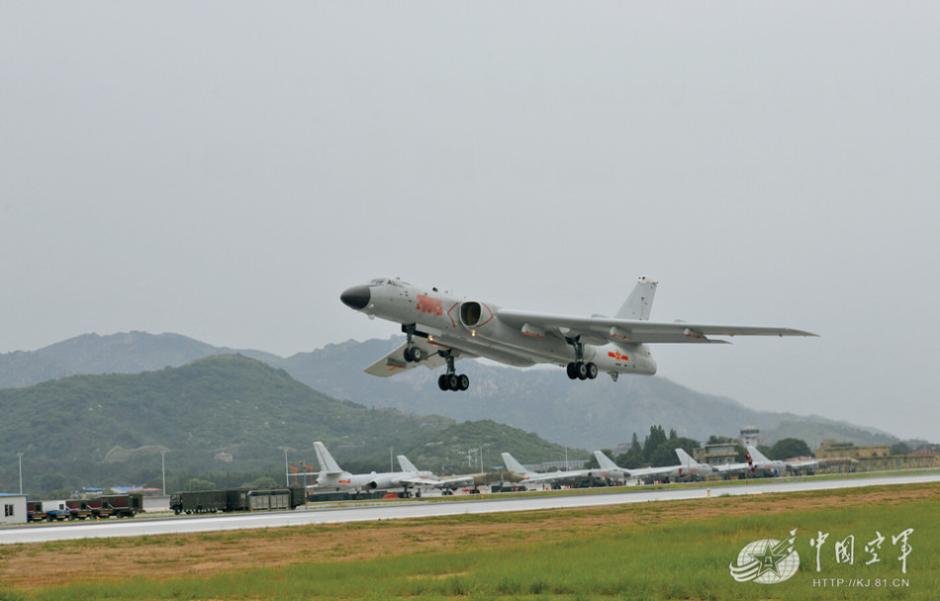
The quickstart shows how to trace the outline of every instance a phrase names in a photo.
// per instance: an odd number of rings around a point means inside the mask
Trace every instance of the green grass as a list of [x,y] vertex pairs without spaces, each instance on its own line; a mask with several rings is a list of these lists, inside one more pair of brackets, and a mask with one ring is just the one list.
[[[425,552],[344,563],[311,556],[310,562],[281,568],[260,568],[202,578],[185,578],[163,581],[137,580],[103,584],[71,585],[34,592],[24,598],[51,601],[114,599],[416,599],[706,599],[915,599],[936,600],[940,585],[940,506],[934,498],[881,506],[839,507],[840,495],[853,493],[832,492],[791,495],[795,500],[808,497],[832,497],[831,507],[819,509],[699,519],[686,523],[670,522],[573,532],[547,541],[525,542],[526,520],[532,513],[450,517],[451,523],[470,523],[498,519],[507,526],[506,543],[446,552]],[[760,538],[783,538],[792,528],[798,528],[797,549],[801,557],[801,570],[791,579],[775,586],[736,582],[728,575],[728,567],[744,544]],[[916,529],[911,540],[914,550],[908,560],[909,588],[813,588],[813,578],[902,578],[890,536],[908,527]],[[877,529],[888,537],[882,548],[880,566],[838,566],[832,557],[834,541],[854,533],[857,537],[857,564],[867,557],[861,548]],[[824,548],[822,573],[814,574],[815,552],[808,539],[819,530],[832,533]],[[899,493],[909,487],[896,487]]]

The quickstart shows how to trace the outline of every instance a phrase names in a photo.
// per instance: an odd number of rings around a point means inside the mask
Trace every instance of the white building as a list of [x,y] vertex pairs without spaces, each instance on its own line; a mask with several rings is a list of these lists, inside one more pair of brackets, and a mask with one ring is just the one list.
[[0,524],[18,524],[27,522],[27,514],[26,495],[0,493]]

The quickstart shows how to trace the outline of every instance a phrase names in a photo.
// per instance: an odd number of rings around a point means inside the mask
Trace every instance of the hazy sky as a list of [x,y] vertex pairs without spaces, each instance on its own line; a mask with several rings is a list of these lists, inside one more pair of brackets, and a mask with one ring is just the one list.
[[290,354],[342,340],[392,335],[398,327],[353,313],[338,302],[341,289],[383,274],[436,285],[509,307],[568,313],[613,313],[641,273],[661,280],[652,318],[789,326],[818,331],[820,339],[739,339],[727,346],[657,346],[660,374],[701,391],[725,394],[755,407],[824,415],[940,441],[940,339],[932,330],[940,299],[938,226],[940,222],[940,9],[933,2],[461,2],[49,2],[0,0],[0,351],[32,349],[84,332],[173,331],[214,343]]

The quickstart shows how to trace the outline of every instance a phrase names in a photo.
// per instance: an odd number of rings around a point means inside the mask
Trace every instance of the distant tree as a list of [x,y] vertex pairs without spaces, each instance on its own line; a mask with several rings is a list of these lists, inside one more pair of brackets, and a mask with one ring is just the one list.
[[898,442],[890,447],[890,455],[902,455],[911,454],[912,450],[909,445],[903,442]]
[[626,452],[614,457],[610,455],[615,461],[620,466],[628,468],[638,468],[645,464],[643,449],[639,441],[636,433],[633,432],[630,447]]
[[633,431],[631,442],[630,451],[634,451],[638,453],[642,453],[642,447],[639,442],[637,433]]
[[645,461],[650,462],[653,454],[662,443],[666,442],[667,438],[664,428],[659,425],[654,425],[650,427],[650,433],[646,438],[643,445],[643,457]]
[[672,427],[669,432],[669,439],[671,440],[675,440],[678,436],[676,430]]
[[672,448],[666,442],[655,449],[652,454],[650,460],[651,465],[655,467],[659,467],[675,465],[678,463],[676,454]]
[[804,456],[813,456],[812,450],[804,440],[795,438],[785,438],[778,441],[764,453],[771,459],[786,459],[791,457]]

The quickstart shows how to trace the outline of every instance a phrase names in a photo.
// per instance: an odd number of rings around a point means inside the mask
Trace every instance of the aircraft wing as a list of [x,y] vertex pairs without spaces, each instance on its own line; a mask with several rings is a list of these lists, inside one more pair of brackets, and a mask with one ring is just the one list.
[[713,466],[718,473],[730,473],[741,472],[746,471],[750,469],[747,463],[731,463],[729,464],[719,464]]
[[442,481],[435,478],[415,476],[413,477],[403,477],[398,479],[398,484],[406,486],[439,487],[442,485]]
[[505,323],[521,328],[527,325],[563,336],[583,335],[589,338],[628,343],[723,343],[727,341],[708,339],[708,335],[728,336],[817,336],[813,333],[789,328],[701,324],[681,322],[660,322],[602,317],[582,317],[545,314],[502,309],[497,312],[498,318]]
[[530,473],[522,477],[523,482],[531,483],[564,482],[583,479],[588,476],[591,472],[595,472],[600,470],[573,470],[569,471],[560,471],[540,473]]
[[424,339],[415,337],[414,344],[424,350],[427,358],[417,363],[407,362],[404,358],[404,351],[406,347],[404,343],[365,369],[368,374],[381,377],[389,377],[421,365],[431,368],[437,368],[445,365],[445,360],[436,353],[441,347],[433,346]]
[[475,483],[475,478],[471,475],[467,475],[465,476],[458,476],[439,478],[435,486],[442,488],[459,488],[463,486],[473,486]]
[[627,470],[630,478],[639,478],[639,479],[670,475],[674,473],[680,466],[666,466],[664,467],[658,467],[640,468],[631,470]]

